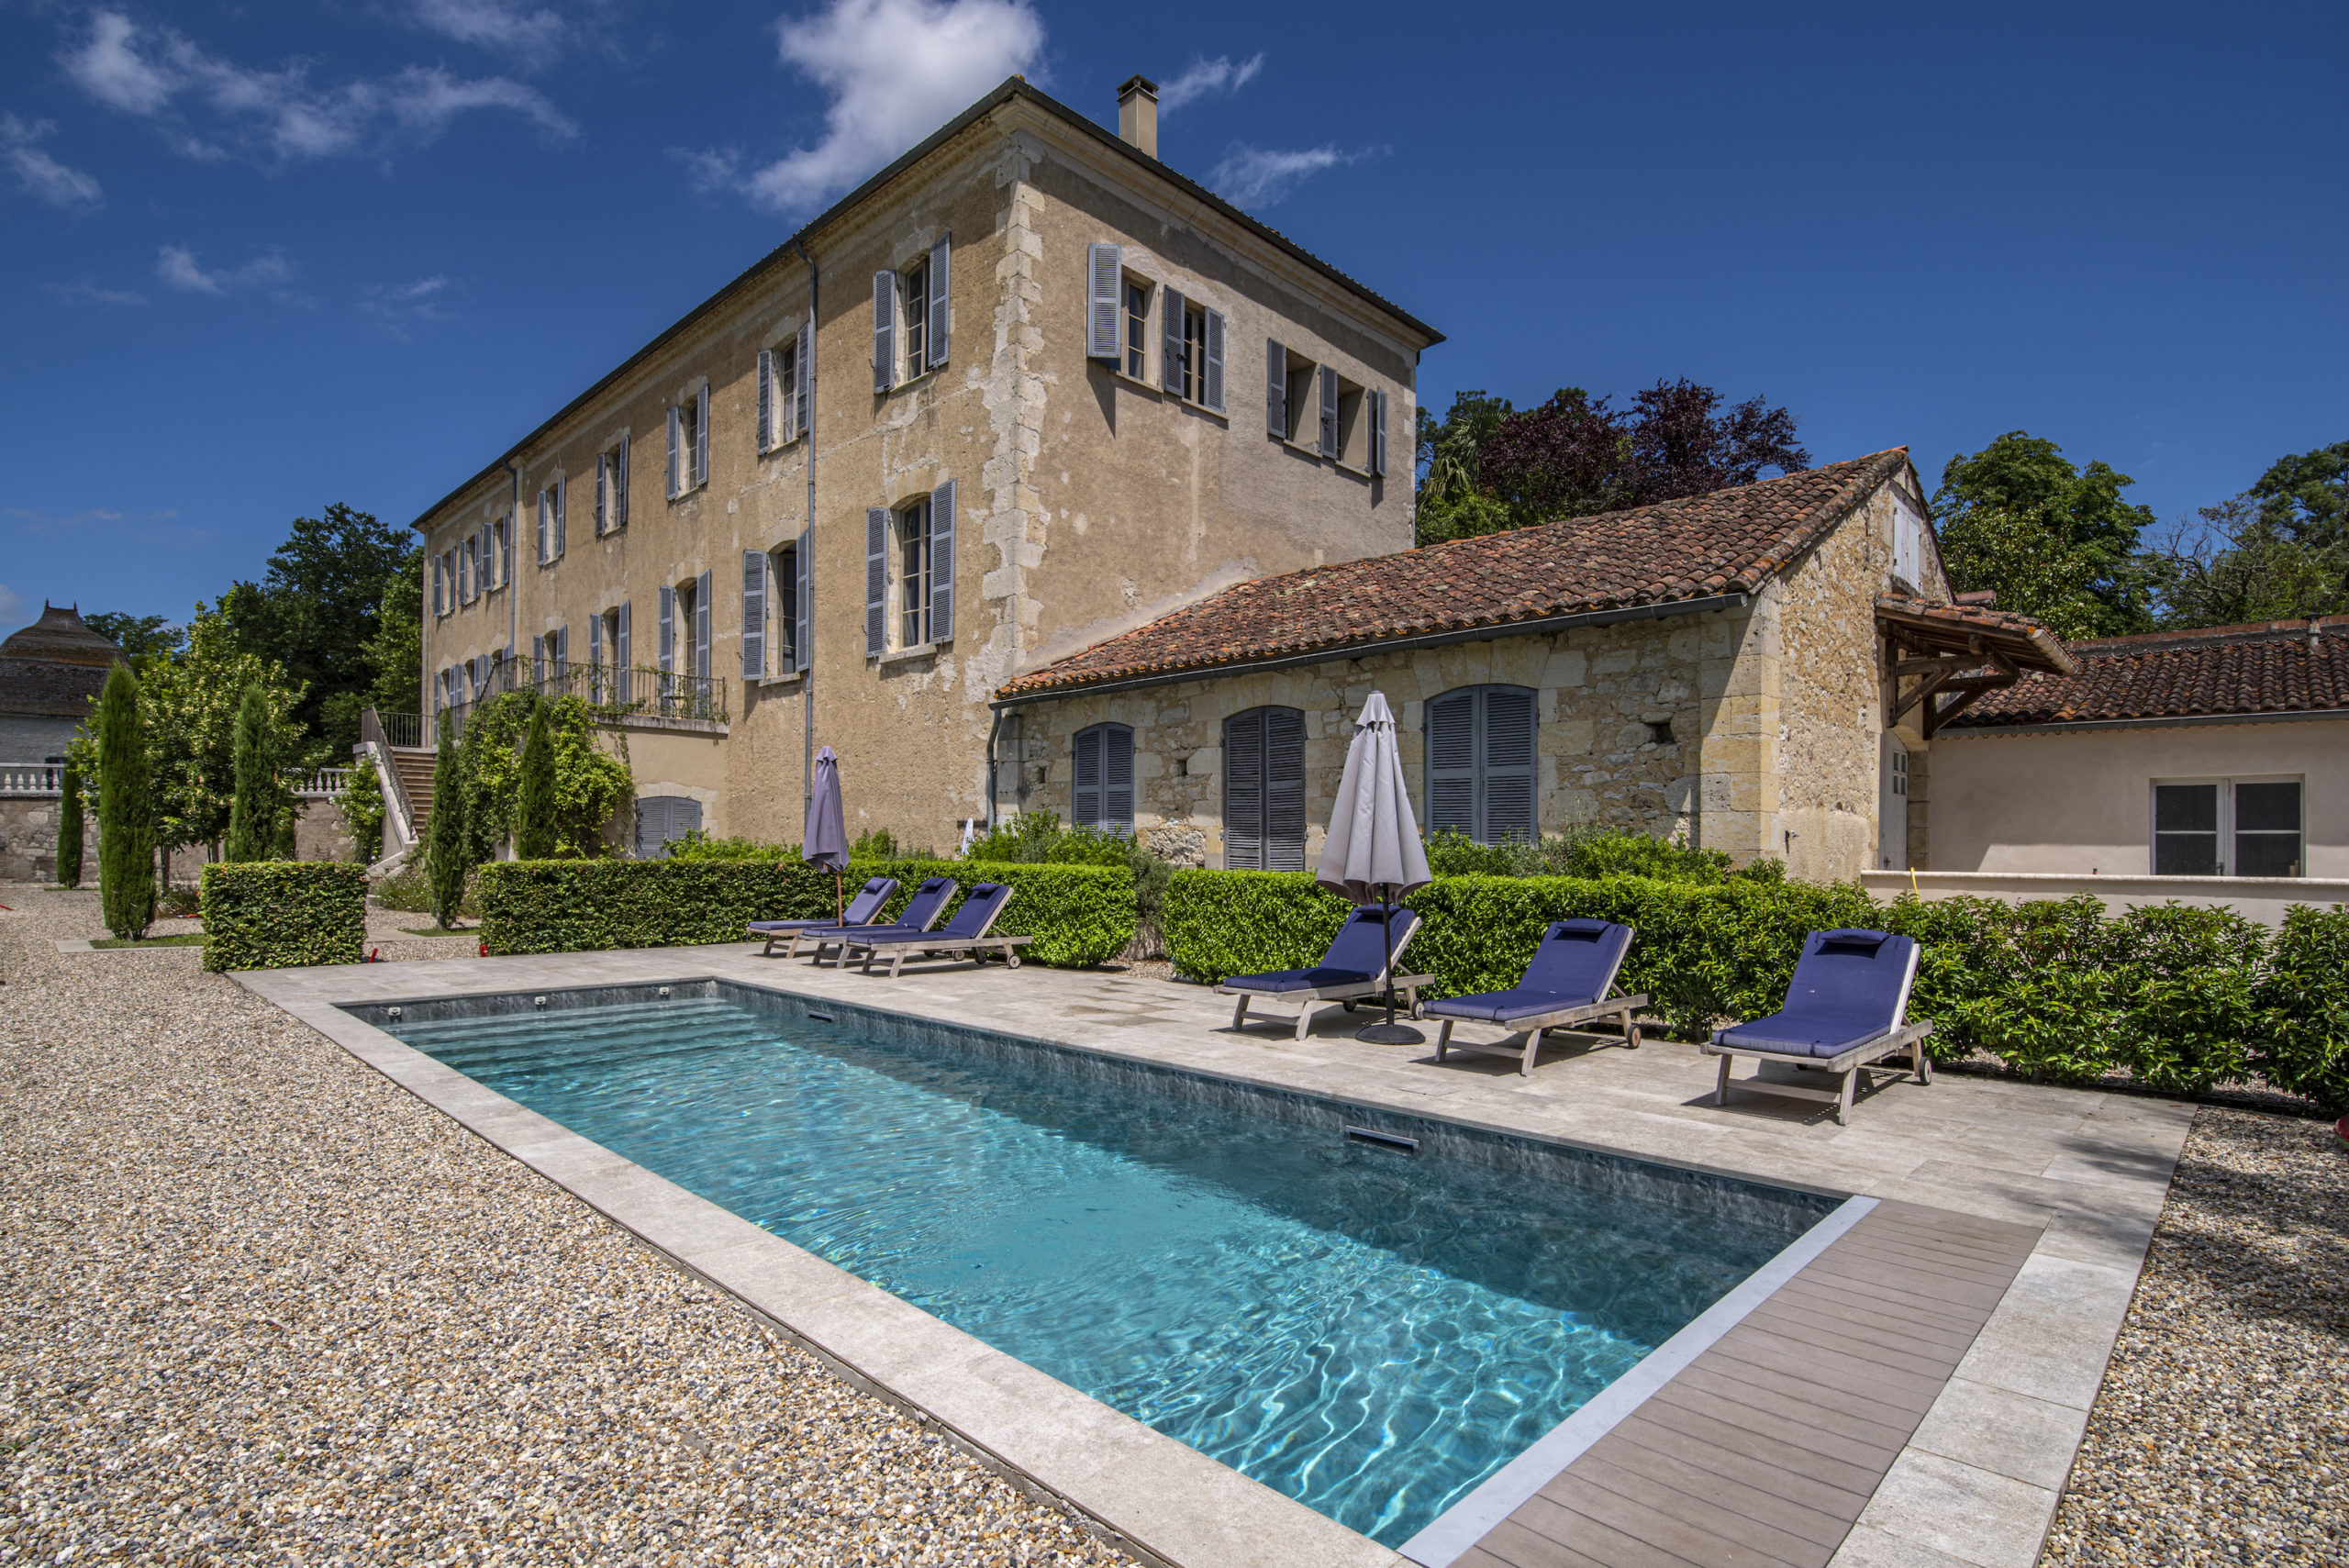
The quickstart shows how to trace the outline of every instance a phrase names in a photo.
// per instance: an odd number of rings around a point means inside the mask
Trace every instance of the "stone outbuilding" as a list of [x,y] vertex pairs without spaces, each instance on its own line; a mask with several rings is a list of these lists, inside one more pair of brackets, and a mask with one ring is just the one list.
[[89,713],[113,665],[126,662],[119,647],[83,624],[76,607],[45,604],[40,619],[0,640],[0,764],[37,763],[62,759],[65,745]]
[[1952,602],[1916,470],[1900,449],[1709,495],[1255,579],[1003,684],[995,693],[998,795],[1009,805],[1135,832],[1152,850],[1191,864],[1301,870],[1317,857],[1356,713],[1375,688],[1396,709],[1420,824],[1491,841],[1594,821],[1728,851],[1737,862],[1779,856],[1798,876],[1840,879],[1924,852],[1925,822],[1910,809],[1934,728],[1981,697],[2030,673],[2071,668],[2055,640],[2024,618]]

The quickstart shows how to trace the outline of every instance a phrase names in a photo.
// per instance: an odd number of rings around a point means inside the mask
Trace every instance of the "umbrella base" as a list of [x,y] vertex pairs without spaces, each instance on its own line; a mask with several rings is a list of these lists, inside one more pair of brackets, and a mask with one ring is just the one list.
[[1369,1025],[1360,1030],[1354,1038],[1362,1042],[1394,1045],[1424,1044],[1426,1036],[1419,1030],[1404,1024],[1382,1022]]

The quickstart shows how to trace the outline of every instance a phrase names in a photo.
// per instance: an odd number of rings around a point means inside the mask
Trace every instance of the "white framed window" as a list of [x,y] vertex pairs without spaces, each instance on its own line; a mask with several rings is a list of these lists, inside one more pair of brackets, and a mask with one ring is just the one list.
[[625,434],[597,455],[594,531],[598,538],[625,527],[629,511],[629,439]]
[[537,495],[537,544],[539,563],[543,566],[559,560],[565,552],[567,479],[559,473]]
[[800,335],[761,350],[758,359],[757,418],[759,449],[763,454],[778,450],[804,433],[806,379],[803,372],[805,328]]
[[682,398],[667,409],[668,441],[667,484],[669,499],[676,500],[707,484],[708,473],[710,394],[706,381],[688,397]]
[[2296,877],[2306,875],[2302,778],[2297,775],[2151,781],[2153,871],[2154,875]]
[[956,513],[956,483],[948,479],[929,495],[891,506],[867,509],[867,581],[866,657],[876,658],[885,653],[950,642],[953,636]]
[[1135,380],[1147,380],[1147,349],[1152,289],[1149,284],[1129,277],[1123,280],[1123,372]]
[[1186,401],[1221,413],[1223,406],[1223,317],[1170,286],[1160,289],[1162,352],[1161,383],[1163,388]]
[[941,235],[925,254],[904,268],[876,272],[874,278],[874,391],[881,395],[941,367],[948,361],[951,327],[951,235]]
[[891,583],[896,633],[894,646],[901,649],[930,644],[930,528],[931,498],[925,495],[896,509],[893,521]]

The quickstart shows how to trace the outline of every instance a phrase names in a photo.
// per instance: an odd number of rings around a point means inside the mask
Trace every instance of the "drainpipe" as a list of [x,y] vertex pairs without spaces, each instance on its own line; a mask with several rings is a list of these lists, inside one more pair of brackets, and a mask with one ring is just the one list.
[[809,290],[808,361],[805,369],[808,388],[808,401],[804,415],[806,420],[807,519],[804,533],[807,559],[799,564],[809,603],[806,606],[809,647],[799,651],[803,698],[803,817],[812,800],[815,709],[813,690],[814,596],[813,559],[815,543],[817,443],[814,424],[818,385],[816,371],[818,330],[818,271],[804,242],[804,236],[794,236],[793,244],[807,265]]
[[[518,545],[520,463],[510,455],[504,461],[509,471],[511,484],[506,547],[508,561],[518,562],[521,559]],[[518,627],[518,588],[509,575],[507,586],[509,607],[509,636],[505,661],[510,669],[514,661]]]
[[986,824],[991,834],[996,825],[996,810],[997,777],[996,743],[1006,710],[996,706],[992,712],[990,728],[986,744],[986,773],[985,794]]

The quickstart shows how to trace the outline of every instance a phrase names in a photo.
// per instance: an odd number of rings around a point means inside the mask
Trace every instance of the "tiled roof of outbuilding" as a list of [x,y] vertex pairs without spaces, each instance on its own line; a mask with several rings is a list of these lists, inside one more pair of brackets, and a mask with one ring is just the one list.
[[1004,684],[996,695],[1006,700],[1152,676],[1343,650],[1394,639],[1758,590],[1883,484],[1908,466],[1904,448],[1715,493],[1252,580]]
[[2036,675],[1987,695],[1951,722],[1950,729],[1976,729],[2045,724],[2349,710],[2349,616],[2335,616],[2315,622],[2288,621],[2067,642],[2065,647],[2081,667],[2077,676]]

